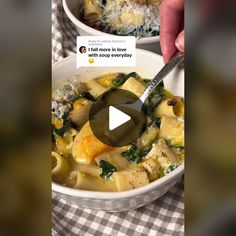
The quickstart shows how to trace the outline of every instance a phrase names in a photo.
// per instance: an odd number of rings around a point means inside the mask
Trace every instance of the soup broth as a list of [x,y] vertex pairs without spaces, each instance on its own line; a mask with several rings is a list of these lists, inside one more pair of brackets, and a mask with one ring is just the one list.
[[179,166],[184,161],[184,104],[182,98],[175,96],[165,89],[164,84],[160,83],[154,90],[147,100],[144,105],[147,118],[147,124],[142,134],[135,142],[123,147],[112,147],[99,141],[91,130],[88,120],[90,108],[98,96],[111,89],[124,89],[133,93],[137,96],[140,96],[149,82],[149,79],[141,78],[135,71],[128,74],[120,73],[108,74],[83,82],[76,80],[72,82],[66,81],[52,93],[52,140],[53,144],[52,157],[52,180],[64,186],[80,189],[98,191],[123,191],[141,187],[166,175]]

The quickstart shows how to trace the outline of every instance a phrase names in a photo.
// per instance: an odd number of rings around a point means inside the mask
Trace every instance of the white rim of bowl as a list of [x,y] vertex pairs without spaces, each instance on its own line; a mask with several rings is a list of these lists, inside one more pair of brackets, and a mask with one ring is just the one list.
[[[115,35],[103,32],[95,29],[89,26],[82,22],[76,17],[74,15],[70,10],[67,4],[66,0],[63,0],[63,7],[68,17],[72,22],[73,23],[80,28],[85,31],[87,31],[91,33],[92,35],[90,36],[117,36],[119,35]],[[160,37],[158,36],[154,36],[150,37],[136,38],[136,43],[139,44],[149,44],[157,42],[159,42]],[[75,22],[77,23],[74,23]]]
[[[58,184],[54,182],[52,182],[52,190],[59,193],[76,197],[80,197],[92,199],[102,199],[107,200],[125,198],[130,198],[137,195],[145,193],[172,182],[172,180],[176,179],[184,174],[184,163],[180,164],[176,169],[164,176],[144,186],[140,187],[139,188],[126,191],[116,192],[111,192],[95,191],[85,190],[75,189],[63,186]],[[68,60],[70,60],[74,57],[75,60],[75,54],[61,60],[57,62],[52,65],[52,70],[60,64]],[[138,52],[161,58],[161,56],[155,53],[146,50],[140,49],[136,49],[137,51]]]
[[94,191],[75,189],[67,187],[65,187],[56,183],[52,182],[52,190],[59,193],[76,197],[80,197],[92,199],[100,199],[109,200],[113,199],[130,198],[157,189],[155,188],[160,188],[164,185],[166,185],[171,182],[175,179],[177,179],[183,175],[184,171],[184,163],[183,163],[174,170],[165,176],[150,183],[144,186],[134,189],[125,191],[117,192],[110,192]]

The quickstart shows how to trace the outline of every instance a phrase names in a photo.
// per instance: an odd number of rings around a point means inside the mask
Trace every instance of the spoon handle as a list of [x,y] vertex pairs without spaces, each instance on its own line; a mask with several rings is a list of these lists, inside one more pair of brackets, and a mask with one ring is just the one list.
[[166,64],[165,64],[155,77],[151,81],[146,88],[143,93],[140,97],[140,100],[144,103],[147,98],[152,92],[156,86],[160,83],[169,72],[171,72],[174,67],[178,64],[183,61],[184,57],[183,53],[177,52],[174,57]]

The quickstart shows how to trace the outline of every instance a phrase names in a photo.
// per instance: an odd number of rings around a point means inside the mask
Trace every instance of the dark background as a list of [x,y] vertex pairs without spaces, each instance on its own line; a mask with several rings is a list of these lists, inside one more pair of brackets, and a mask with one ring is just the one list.
[[235,1],[230,1],[202,0],[200,1],[185,1],[185,22],[186,36],[185,40],[186,50],[185,70],[186,86],[186,142],[185,197],[185,229],[186,235],[236,235],[236,130],[236,13]]
[[0,150],[1,154],[0,161],[0,235],[29,235],[34,236],[51,235],[51,196],[50,151],[51,147],[50,122],[51,69],[51,2],[43,0],[1,0],[0,5],[0,115]]

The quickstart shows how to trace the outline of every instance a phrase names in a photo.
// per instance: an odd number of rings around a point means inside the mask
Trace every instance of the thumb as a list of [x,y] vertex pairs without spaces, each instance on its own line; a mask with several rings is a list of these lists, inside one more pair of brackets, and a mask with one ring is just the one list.
[[175,41],[175,45],[180,52],[184,52],[184,31],[184,30],[180,32],[182,33],[180,33]]

